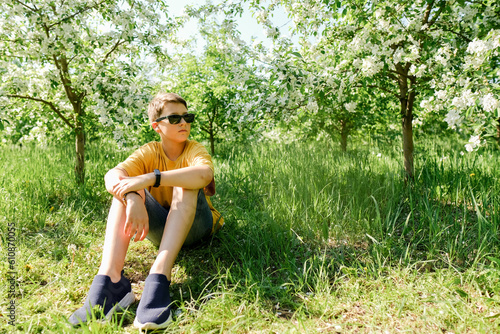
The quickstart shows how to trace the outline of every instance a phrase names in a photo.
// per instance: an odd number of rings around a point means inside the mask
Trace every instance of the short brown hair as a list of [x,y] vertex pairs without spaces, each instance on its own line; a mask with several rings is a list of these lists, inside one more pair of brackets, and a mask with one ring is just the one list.
[[148,115],[150,122],[153,122],[160,117],[163,111],[164,106],[168,103],[174,103],[183,104],[187,108],[187,104],[185,100],[179,95],[175,93],[169,93],[159,92],[155,97],[149,104],[148,109]]

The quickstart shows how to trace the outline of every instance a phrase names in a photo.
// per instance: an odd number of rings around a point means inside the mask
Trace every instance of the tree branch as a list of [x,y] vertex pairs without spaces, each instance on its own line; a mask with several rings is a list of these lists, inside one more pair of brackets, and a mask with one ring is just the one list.
[[14,94],[8,94],[7,97],[25,99],[31,100],[43,103],[49,106],[70,128],[74,129],[74,125],[72,125],[69,121],[53,103],[42,99],[30,96],[26,96]]
[[105,0],[104,0],[99,3],[97,3],[93,6],[89,7],[84,7],[73,14],[63,18],[56,22],[48,26],[48,29],[50,29],[55,26],[63,22],[71,19],[80,14],[92,9],[94,9],[101,5],[103,3],[107,1]]
[[473,41],[472,40],[466,36],[458,32],[456,32],[452,30],[444,28],[437,28],[430,31],[433,31],[439,29],[443,30],[444,31],[452,33],[460,37],[469,43]]
[[[446,3],[445,1],[441,1],[440,4],[439,10],[436,12],[432,20],[429,22],[426,21],[425,24],[428,24],[428,27],[432,26],[436,21],[439,17],[443,11],[445,7]],[[429,17],[427,17],[427,21],[428,20],[430,16],[430,11],[429,13]]]
[[104,63],[106,62],[108,57],[112,54],[111,53],[115,51],[118,47],[126,42],[125,40],[118,40],[117,42],[112,48],[104,57],[102,62]]
[[[390,70],[387,71],[391,72],[387,74],[390,78],[397,81],[399,79],[393,74],[397,74],[400,75],[400,73],[396,71],[388,69]],[[406,77],[404,74],[402,75]]]
[[37,12],[36,6],[35,8],[33,8],[18,0],[13,0],[16,2],[20,4],[25,7],[34,12]]
[[427,7],[422,21],[422,25],[423,25],[427,24],[434,4],[434,1],[431,1],[431,2],[427,4]]

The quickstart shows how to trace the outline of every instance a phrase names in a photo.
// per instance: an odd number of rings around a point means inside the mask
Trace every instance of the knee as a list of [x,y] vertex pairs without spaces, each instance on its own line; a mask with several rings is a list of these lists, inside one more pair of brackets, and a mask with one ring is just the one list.
[[198,194],[199,190],[186,189],[178,187],[173,187],[173,194],[172,198],[171,209],[174,209],[186,211],[194,211],[196,210]]

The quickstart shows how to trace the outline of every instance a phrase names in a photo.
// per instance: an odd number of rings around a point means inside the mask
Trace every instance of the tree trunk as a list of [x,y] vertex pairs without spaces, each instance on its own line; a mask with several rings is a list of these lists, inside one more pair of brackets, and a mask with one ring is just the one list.
[[211,155],[213,156],[215,153],[215,138],[213,130],[211,130],[210,133],[210,141]]
[[498,118],[497,121],[497,137],[496,137],[498,145],[500,146],[500,118]]
[[58,68],[61,81],[65,90],[67,98],[72,105],[75,116],[75,124],[74,128],[75,134],[75,149],[76,153],[75,170],[75,174],[76,180],[79,185],[83,184],[85,180],[85,132],[82,118],[84,115],[84,111],[82,108],[82,103],[86,93],[80,93],[76,92],[72,85],[70,72],[69,69],[69,63],[64,53],[59,55],[53,54],[54,65]]
[[413,158],[414,146],[413,139],[412,120],[413,116],[411,112],[404,114],[402,120],[403,144],[404,162],[404,166],[406,174],[408,179],[413,179],[414,175],[414,162]]
[[76,180],[78,184],[83,184],[85,180],[85,133],[83,124],[78,120],[75,129],[76,157],[75,172]]
[[348,127],[347,126],[347,122],[343,120],[341,120],[341,150],[344,152],[346,152],[347,148],[347,142],[349,131]]
[[209,133],[210,139],[211,153],[212,157],[215,153],[215,129],[214,124],[217,116],[218,106],[218,102],[216,99],[215,104],[215,105],[212,111],[212,117],[209,117]]
[[[413,115],[413,107],[415,95],[414,87],[416,82],[414,77],[408,75],[409,65],[408,63],[405,69],[401,65],[397,66],[399,76],[398,80],[400,91],[400,112],[402,119],[403,148],[404,160],[404,166],[407,180],[413,180],[414,176],[414,164],[413,155],[414,149],[412,125]],[[408,79],[410,82],[410,87],[408,87]]]

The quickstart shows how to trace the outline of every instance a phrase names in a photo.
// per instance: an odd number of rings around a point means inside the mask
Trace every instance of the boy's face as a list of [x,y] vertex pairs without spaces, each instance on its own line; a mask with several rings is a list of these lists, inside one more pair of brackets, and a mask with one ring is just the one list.
[[[185,142],[188,138],[190,133],[191,124],[186,122],[184,118],[181,118],[181,121],[177,124],[171,124],[167,118],[159,122],[153,122],[152,126],[155,131],[160,134],[162,141],[165,140],[171,141],[179,143]],[[173,115],[183,115],[187,114],[187,109],[183,104],[179,103],[167,103],[164,107],[162,113],[160,117],[168,116]]]

